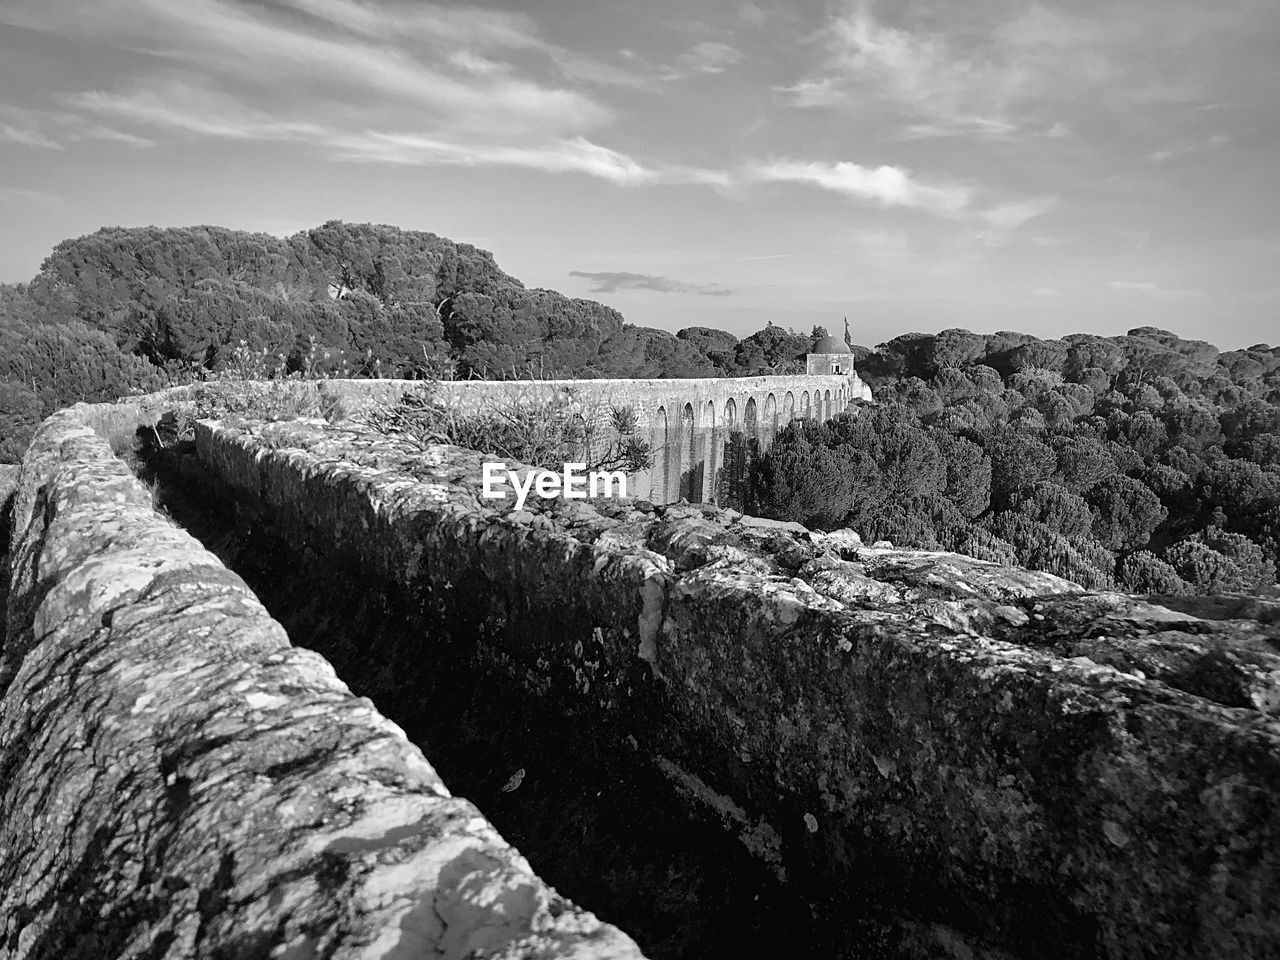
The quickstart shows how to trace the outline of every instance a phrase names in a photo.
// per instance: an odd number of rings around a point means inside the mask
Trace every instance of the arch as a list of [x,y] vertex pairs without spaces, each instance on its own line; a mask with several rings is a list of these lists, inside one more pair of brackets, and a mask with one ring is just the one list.
[[810,395],[808,390],[804,390],[801,395],[800,408],[800,416],[805,419],[810,419],[812,415],[810,400]]
[[829,389],[824,391],[823,400],[823,415],[822,419],[829,419],[832,414],[832,401],[831,392]]
[[714,503],[718,502],[718,479],[717,472],[719,465],[718,440],[714,401],[708,400],[704,405],[699,436],[703,451],[704,466],[702,484],[702,498],[705,502]]
[[759,431],[759,427],[757,415],[757,405],[754,397],[748,397],[744,409],[744,431],[749,439],[758,439]]
[[778,429],[778,414],[775,396],[771,391],[766,397],[764,405],[762,426],[760,431],[762,443],[766,446],[770,444]]
[[664,503],[668,488],[668,477],[670,470],[668,459],[667,430],[668,425],[665,407],[659,406],[653,419],[651,433],[651,447],[653,454],[652,476],[650,486],[650,500],[656,503]]
[[784,396],[782,407],[782,420],[784,425],[789,423],[796,417],[795,402],[794,394],[788,390]]
[[737,404],[732,397],[726,401],[724,409],[725,429],[729,431],[738,429]]
[[677,485],[672,500],[686,499],[690,502],[699,502],[701,495],[700,475],[702,466],[697,455],[697,439],[695,411],[691,403],[686,402],[681,411],[681,418],[676,455],[678,467],[675,473]]

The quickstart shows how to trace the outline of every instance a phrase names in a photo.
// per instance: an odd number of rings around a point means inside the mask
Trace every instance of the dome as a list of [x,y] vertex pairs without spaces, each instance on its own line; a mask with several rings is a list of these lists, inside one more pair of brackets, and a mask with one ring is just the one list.
[[812,347],[809,352],[813,354],[831,354],[848,355],[853,353],[847,344],[833,336],[828,335],[817,340]]

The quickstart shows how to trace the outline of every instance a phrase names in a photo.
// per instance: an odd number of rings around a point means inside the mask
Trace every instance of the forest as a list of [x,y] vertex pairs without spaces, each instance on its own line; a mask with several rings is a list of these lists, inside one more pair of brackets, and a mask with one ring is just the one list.
[[1113,338],[1079,334],[1048,341],[1017,333],[976,334],[959,329],[899,336],[861,360],[858,371],[872,386],[878,404],[824,424],[795,423],[782,432],[756,468],[760,512],[822,528],[851,527],[868,540],[886,539],[900,546],[952,550],[977,557],[1051,572],[1087,586],[1147,594],[1275,593],[1276,565],[1280,558],[1280,350],[1264,344],[1228,352],[1149,326]]
[[[1079,333],[1051,341],[1012,332],[906,334],[872,349],[857,347],[859,373],[873,388],[877,403],[823,424],[796,422],[782,432],[754,469],[759,512],[821,528],[852,527],[867,540],[887,539],[901,546],[945,549],[1056,573],[1083,584],[1152,594],[1274,592],[1280,552],[1280,349],[1263,344],[1228,352],[1150,326],[1111,338]],[[17,462],[38,420],[68,402],[105,400],[217,375],[252,355],[270,375],[496,378],[709,377],[799,372],[798,360],[821,329],[803,335],[773,324],[745,338],[701,326],[670,332],[630,325],[610,306],[526,286],[500,269],[489,252],[428,233],[333,221],[286,238],[216,228],[109,228],[58,244],[29,283],[0,285],[0,463]]]

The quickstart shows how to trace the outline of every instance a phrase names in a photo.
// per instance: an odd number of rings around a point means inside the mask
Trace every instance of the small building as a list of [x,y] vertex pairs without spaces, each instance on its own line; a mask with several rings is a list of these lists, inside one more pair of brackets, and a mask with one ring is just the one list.
[[848,324],[846,319],[846,340],[841,340],[829,335],[818,338],[804,357],[806,375],[814,376],[843,376],[848,379],[849,385],[847,399],[874,402],[871,388],[860,379],[855,368],[855,355],[848,343]]
[[817,339],[806,355],[806,374],[811,375],[848,375],[854,373],[854,355],[847,344],[833,336],[828,335]]

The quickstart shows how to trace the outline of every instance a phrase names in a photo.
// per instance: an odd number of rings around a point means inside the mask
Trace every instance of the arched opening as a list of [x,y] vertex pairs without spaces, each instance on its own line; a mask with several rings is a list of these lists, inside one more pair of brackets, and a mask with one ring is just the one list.
[[666,493],[669,488],[669,472],[667,432],[667,415],[664,407],[660,406],[653,419],[651,434],[651,446],[653,457],[652,475],[650,486],[650,500],[656,503],[666,502]]
[[800,414],[802,418],[807,419],[812,418],[812,412],[809,392],[806,390],[801,393],[801,405]]
[[757,414],[757,406],[754,398],[748,398],[744,410],[744,431],[750,440],[759,440],[759,428]]
[[673,500],[686,499],[690,502],[699,502],[701,498],[701,481],[702,463],[698,456],[694,409],[691,403],[685,403],[682,410],[678,448],[678,459],[679,467],[677,472],[678,484]]
[[704,452],[704,465],[702,491],[702,498],[705,502],[718,503],[718,472],[720,458],[718,452],[720,442],[717,434],[714,401],[706,401],[703,411],[700,436]]
[[725,424],[726,431],[733,431],[738,429],[737,405],[734,399],[730,398],[726,402],[724,410]]
[[777,404],[774,394],[769,393],[766,398],[764,406],[763,423],[761,431],[761,445],[767,447],[772,441],[777,432],[778,427],[777,412]]
[[823,396],[823,415],[822,419],[826,420],[830,418],[832,414],[832,400],[830,390],[825,390]]
[[795,399],[792,392],[788,391],[784,396],[782,412],[782,422],[784,426],[792,421],[796,417],[795,404]]

